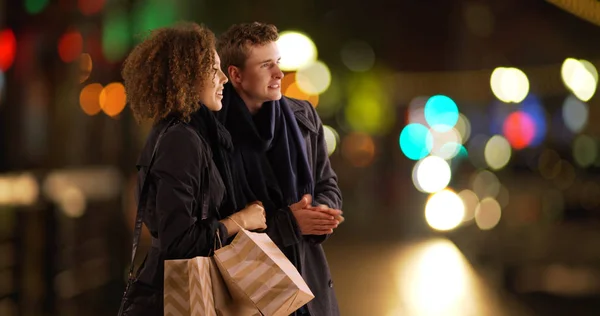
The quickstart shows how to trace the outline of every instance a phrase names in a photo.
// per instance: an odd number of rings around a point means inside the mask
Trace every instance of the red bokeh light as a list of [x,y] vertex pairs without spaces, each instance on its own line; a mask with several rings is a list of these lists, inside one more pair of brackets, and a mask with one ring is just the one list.
[[526,113],[521,111],[517,111],[510,114],[503,123],[503,131],[504,135],[513,148],[518,150],[526,147],[530,145],[535,135],[536,126],[532,118]]
[[14,32],[10,29],[7,29],[0,31],[0,71],[6,72],[12,65],[14,61],[16,54],[16,40]]
[[100,12],[103,8],[105,3],[105,0],[78,0],[78,6],[83,15],[87,15],[88,16],[93,15]]
[[58,48],[59,55],[62,61],[67,62],[72,62],[76,60],[81,54],[83,50],[83,40],[82,36],[79,32],[75,31],[69,31],[62,36],[59,41]]

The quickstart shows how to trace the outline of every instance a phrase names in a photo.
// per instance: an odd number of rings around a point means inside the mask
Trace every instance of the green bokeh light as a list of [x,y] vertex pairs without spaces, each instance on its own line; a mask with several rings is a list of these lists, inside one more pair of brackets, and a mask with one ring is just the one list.
[[131,36],[129,22],[127,14],[122,10],[113,10],[106,14],[103,25],[102,40],[102,46],[104,57],[109,61],[113,62],[120,61],[127,53],[131,44]]
[[149,0],[141,3],[134,11],[134,25],[135,27],[134,32],[136,39],[141,40],[148,32],[157,28],[173,25],[177,20],[179,15],[177,4],[170,0]]
[[42,12],[48,4],[49,0],[25,0],[24,3],[25,9],[27,13],[32,14],[36,14]]

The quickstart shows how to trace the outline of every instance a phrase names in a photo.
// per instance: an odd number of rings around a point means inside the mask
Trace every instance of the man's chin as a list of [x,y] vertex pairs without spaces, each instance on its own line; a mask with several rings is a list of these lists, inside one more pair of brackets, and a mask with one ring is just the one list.
[[270,100],[275,101],[280,100],[282,98],[282,94],[280,90],[279,92],[274,92],[270,93]]

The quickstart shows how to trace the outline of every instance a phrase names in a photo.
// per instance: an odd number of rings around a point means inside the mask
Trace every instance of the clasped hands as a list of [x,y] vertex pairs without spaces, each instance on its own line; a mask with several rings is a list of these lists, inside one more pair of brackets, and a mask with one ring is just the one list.
[[329,206],[325,205],[312,206],[312,196],[308,194],[303,196],[299,202],[290,205],[290,208],[303,235],[318,235],[331,234],[338,225],[344,221],[343,213],[341,210],[330,208]]

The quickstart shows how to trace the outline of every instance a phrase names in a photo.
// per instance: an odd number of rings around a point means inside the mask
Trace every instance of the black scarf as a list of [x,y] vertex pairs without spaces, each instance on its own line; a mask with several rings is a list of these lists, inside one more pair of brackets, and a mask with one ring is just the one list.
[[217,168],[210,168],[210,161],[207,162],[209,178],[207,185],[212,205],[216,208],[220,219],[230,215],[237,209],[230,202],[235,200],[232,173],[229,164],[229,155],[233,152],[233,147],[231,137],[229,133],[222,124],[218,121],[213,112],[208,109],[205,105],[202,105],[199,110],[191,115],[190,124],[209,145],[212,156],[205,157],[212,160]]
[[249,203],[258,200],[264,204],[268,217],[271,212],[298,202],[304,194],[313,194],[314,187],[305,147],[305,142],[292,111],[284,97],[278,101],[265,102],[258,112],[253,116],[231,84],[226,84],[224,92],[223,109],[215,115],[223,123],[231,135],[235,149],[230,156],[233,167],[235,193],[227,198],[236,200],[232,204],[239,210]]

